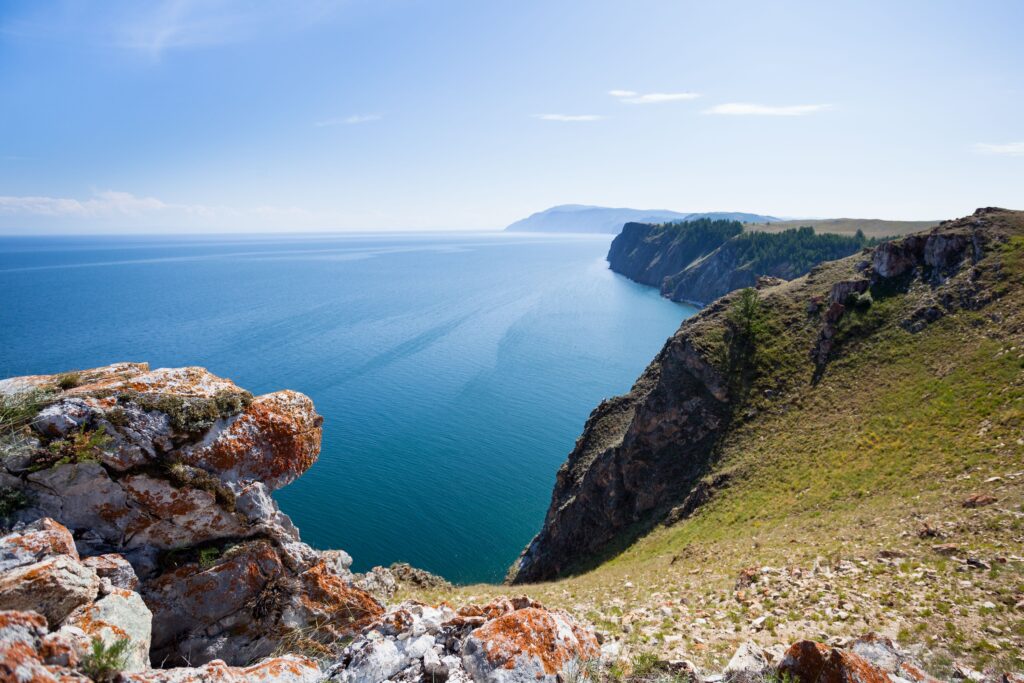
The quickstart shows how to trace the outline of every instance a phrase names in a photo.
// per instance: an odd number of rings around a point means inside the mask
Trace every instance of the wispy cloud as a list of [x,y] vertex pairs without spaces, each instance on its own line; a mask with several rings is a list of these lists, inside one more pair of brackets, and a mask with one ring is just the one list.
[[243,208],[197,204],[169,203],[154,197],[141,197],[128,192],[108,190],[94,193],[92,197],[83,199],[64,197],[38,196],[0,196],[0,214],[53,217],[113,219],[118,218],[178,218],[229,219],[253,216],[270,217],[295,217],[309,214],[305,210],[297,208],[283,208],[268,206],[258,206]]
[[128,216],[139,215],[146,212],[164,210],[172,207],[153,197],[138,197],[127,192],[105,191],[97,193],[91,198],[83,200],[67,198],[40,196],[0,196],[0,212],[53,216],[98,216],[118,214]]
[[714,106],[704,110],[704,114],[721,115],[758,116],[802,116],[829,110],[835,108],[829,104],[814,104],[777,106],[747,103],[727,103]]
[[702,96],[699,93],[689,92],[665,93],[656,92],[652,93],[641,93],[629,90],[611,90],[607,93],[621,102],[632,104],[652,104],[683,101],[693,100]]
[[1024,142],[1015,142],[1011,143],[992,144],[988,143],[979,143],[974,145],[975,151],[983,154],[1009,156],[1024,156]]
[[541,120],[564,122],[584,122],[604,120],[605,116],[588,114],[582,115],[549,114],[535,114],[533,117]]
[[316,122],[314,125],[318,127],[324,127],[340,125],[353,125],[375,121],[382,119],[382,115],[376,114],[358,114],[349,116],[327,119]]
[[256,3],[246,0],[154,0],[150,2],[60,3],[38,3],[0,26],[0,33],[36,39],[64,40],[81,37],[93,44],[111,45],[159,59],[165,51],[210,47],[245,42],[266,34],[301,30],[325,20],[344,4],[345,0],[314,0],[310,2],[294,3],[272,0]]

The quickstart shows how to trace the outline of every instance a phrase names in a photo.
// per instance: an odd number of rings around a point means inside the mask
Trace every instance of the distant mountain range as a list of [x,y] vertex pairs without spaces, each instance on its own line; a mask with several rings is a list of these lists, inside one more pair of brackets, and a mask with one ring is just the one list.
[[683,213],[666,210],[643,210],[627,208],[613,208],[570,204],[552,207],[515,222],[507,227],[505,231],[530,232],[561,232],[618,234],[626,222],[657,223],[694,220],[700,218],[735,220],[747,223],[769,223],[781,220],[774,217],[748,213],[732,212]]

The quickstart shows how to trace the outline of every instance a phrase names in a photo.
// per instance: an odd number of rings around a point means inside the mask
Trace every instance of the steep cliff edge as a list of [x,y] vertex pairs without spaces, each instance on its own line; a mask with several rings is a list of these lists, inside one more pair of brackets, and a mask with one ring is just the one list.
[[[973,372],[1019,374],[1019,362],[1011,356],[1008,367],[988,368],[990,347],[1020,342],[1024,259],[1024,213],[983,208],[973,215],[818,267],[796,280],[733,293],[718,300],[681,326],[627,395],[603,402],[591,415],[578,442],[559,472],[544,526],[509,572],[514,583],[546,580],[591,567],[661,523],[684,520],[738,479],[748,483],[757,471],[762,500],[772,479],[790,473],[766,470],[764,462],[777,457],[763,446],[817,425],[823,430],[815,444],[786,442],[795,468],[859,468],[864,454],[850,447],[874,436],[853,415],[831,415],[836,395],[853,407],[892,391],[885,379],[864,387],[857,381],[885,366],[893,377],[948,363],[951,353],[964,363],[978,355]],[[887,420],[910,423],[875,455],[880,469],[872,474],[888,488],[904,473],[891,467],[936,468],[926,486],[935,486],[934,475],[948,476],[962,450],[973,446],[976,413],[988,411],[987,420],[1006,419],[1014,432],[1020,377],[1001,390],[999,407],[983,402],[993,387],[961,383],[954,390],[969,393],[953,406],[942,405],[942,420],[921,428],[917,415],[893,413]],[[642,249],[643,227],[622,232]],[[950,429],[953,443],[935,443],[940,429]],[[802,425],[788,435],[778,429],[782,420]],[[840,500],[857,493],[840,489],[823,492]],[[921,406],[941,400],[934,394],[921,390]],[[821,455],[835,450],[840,461],[825,463]],[[837,433],[834,420],[853,420]],[[779,510],[794,505],[788,498]]]
[[0,681],[128,683],[315,683],[329,680],[353,683],[526,680],[553,683],[571,662],[598,656],[596,637],[570,615],[522,597],[456,607],[409,602],[383,607],[404,586],[450,588],[446,581],[401,563],[360,575],[349,572],[351,559],[344,551],[311,549],[269,495],[313,466],[319,454],[322,420],[308,397],[289,390],[256,397],[200,367],[154,369],[136,362],[65,373],[0,380]]
[[0,381],[4,410],[0,442],[0,489],[11,502],[3,512],[11,524],[51,519],[67,527],[74,536],[75,557],[98,557],[127,567],[153,619],[151,657],[166,664],[203,663],[217,658],[240,665],[270,654],[298,632],[316,630],[315,638],[334,639],[353,634],[384,610],[367,592],[351,586],[350,559],[343,551],[317,551],[302,542],[297,529],[271,498],[271,492],[297,478],[315,462],[319,453],[322,420],[308,397],[288,390],[256,397],[201,368],[150,369],[146,364],[122,363],[63,375],[21,377]]
[[650,224],[629,222],[612,242],[607,258],[611,269],[637,282],[659,288],[663,295],[673,300],[704,304],[739,288],[754,286],[759,277],[790,279],[803,275],[815,264],[849,255],[874,242],[860,233],[856,235],[818,234],[811,228],[796,228],[778,232],[745,232],[741,223],[733,221],[704,219],[681,223]]

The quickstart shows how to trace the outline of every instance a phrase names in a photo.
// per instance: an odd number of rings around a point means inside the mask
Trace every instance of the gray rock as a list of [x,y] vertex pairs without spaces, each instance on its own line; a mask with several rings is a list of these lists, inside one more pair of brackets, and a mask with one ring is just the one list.
[[113,645],[123,639],[127,639],[130,644],[123,671],[129,672],[140,671],[150,667],[149,652],[151,640],[152,614],[138,593],[126,590],[119,589],[92,604],[80,606],[66,618],[66,626],[79,628],[92,639],[98,638],[108,646]]
[[0,610],[33,611],[43,615],[52,627],[58,625],[77,607],[90,603],[97,597],[101,581],[96,573],[73,558],[65,555],[58,555],[33,564],[20,566],[0,574]]
[[105,579],[113,587],[133,591],[137,588],[139,580],[132,566],[122,555],[112,553],[83,558],[82,563],[94,570],[101,579]]
[[728,663],[724,671],[727,679],[735,683],[754,683],[761,680],[770,667],[767,655],[763,649],[751,640],[741,644]]

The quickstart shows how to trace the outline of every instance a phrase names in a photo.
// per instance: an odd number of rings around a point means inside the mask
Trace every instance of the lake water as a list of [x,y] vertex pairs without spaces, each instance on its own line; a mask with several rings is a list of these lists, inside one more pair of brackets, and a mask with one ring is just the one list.
[[311,545],[346,549],[358,570],[402,560],[460,582],[498,580],[542,523],[555,476],[589,414],[602,398],[625,392],[681,321],[695,311],[610,272],[604,260],[610,236],[451,234],[413,235],[0,238],[0,376],[57,372],[123,361],[147,361],[154,367],[200,364],[258,394],[288,387],[309,394],[325,419],[321,459],[306,475],[274,495]]

